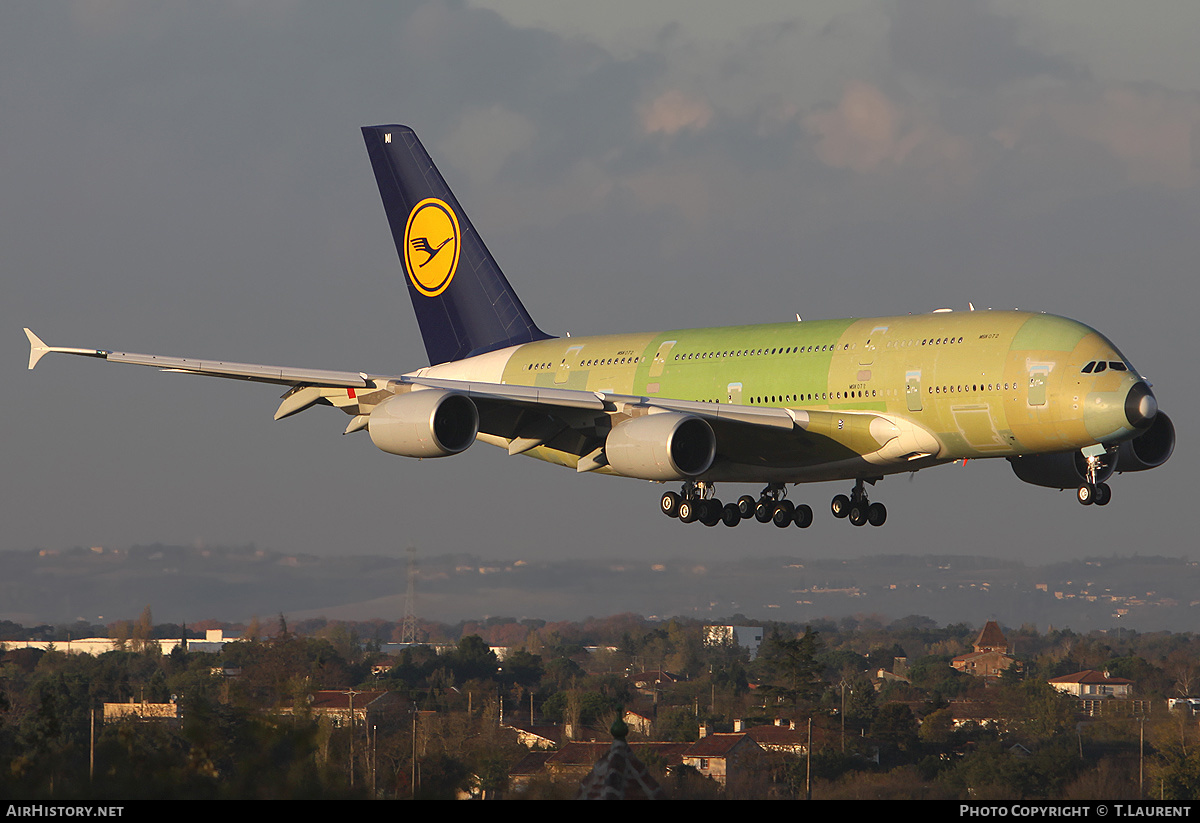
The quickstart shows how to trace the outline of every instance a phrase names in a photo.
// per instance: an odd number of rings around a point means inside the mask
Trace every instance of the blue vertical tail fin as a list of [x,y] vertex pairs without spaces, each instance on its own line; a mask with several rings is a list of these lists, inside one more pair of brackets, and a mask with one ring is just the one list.
[[365,142],[407,282],[408,289],[431,364],[452,361],[513,345],[551,338],[536,326],[412,129],[398,124],[362,127]]

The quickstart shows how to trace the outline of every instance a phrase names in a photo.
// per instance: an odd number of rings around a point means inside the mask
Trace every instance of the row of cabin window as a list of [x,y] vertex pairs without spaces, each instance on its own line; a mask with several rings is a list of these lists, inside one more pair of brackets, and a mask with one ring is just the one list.
[[[832,351],[837,347],[833,343],[818,346],[814,345],[807,346],[750,350],[734,350],[680,354],[674,356],[675,361],[701,359],[767,355]],[[850,344],[845,344],[846,349],[850,349]]]
[[[969,392],[1010,390],[1010,383],[1005,382],[1002,387],[1000,383],[994,384],[987,384],[986,388],[982,385],[934,386],[928,387],[928,393],[965,393]],[[1017,389],[1017,384],[1012,382],[1011,387]]]
[[[641,357],[624,357],[622,358],[603,358],[581,361],[580,366],[592,366],[622,364],[635,364],[640,363]],[[554,364],[549,362],[526,365],[528,370],[544,370],[554,368]],[[560,364],[565,366],[565,360]]]
[[865,399],[877,397],[877,390],[855,390],[843,392],[827,392],[780,396],[756,396],[750,399],[752,404],[783,402],[803,402],[822,401],[834,399]]
[[[836,344],[825,344],[819,346],[815,345],[792,347],[750,350],[732,350],[712,352],[677,354],[673,357],[676,361],[714,358],[718,358],[832,351],[836,349]],[[620,364],[635,364],[640,362],[640,356],[631,358],[604,358],[581,361],[580,367]],[[925,339],[921,341],[921,346],[962,343],[964,337]],[[542,370],[552,368],[552,363],[529,364],[526,370]],[[1125,370],[1124,363],[1113,362],[1108,364],[1112,369]],[[1091,373],[1092,367],[1096,367],[1096,360],[1084,367],[1084,373]],[[843,345],[843,350],[849,350],[852,346],[848,343]],[[1105,369],[1102,361],[1096,373]]]

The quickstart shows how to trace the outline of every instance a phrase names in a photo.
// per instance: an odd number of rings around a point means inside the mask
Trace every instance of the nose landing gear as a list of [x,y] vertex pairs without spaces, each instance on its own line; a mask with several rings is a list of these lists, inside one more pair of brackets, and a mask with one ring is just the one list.
[[1098,476],[1104,467],[1103,457],[1105,453],[1086,455],[1087,464],[1085,482],[1077,488],[1077,500],[1084,505],[1107,505],[1111,500],[1112,492],[1108,484],[1104,482],[1097,482]]

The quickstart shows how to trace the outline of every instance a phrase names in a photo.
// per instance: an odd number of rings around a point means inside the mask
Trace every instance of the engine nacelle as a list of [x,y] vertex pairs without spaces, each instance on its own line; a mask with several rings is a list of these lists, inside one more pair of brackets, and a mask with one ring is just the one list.
[[368,428],[373,443],[381,450],[396,455],[419,458],[448,456],[462,452],[474,443],[478,432],[479,420],[478,410],[470,398],[463,394],[435,389],[426,389],[396,395],[380,403],[369,415]]
[[708,423],[700,417],[675,413],[660,413],[647,415],[624,422],[612,430],[606,439],[605,454],[609,465],[621,475],[651,480],[679,480],[701,475],[709,469],[716,457],[716,442],[714,433]]
[[1118,453],[1117,470],[1122,473],[1156,468],[1166,462],[1172,454],[1175,443],[1175,432],[1173,424],[1167,415],[1159,410],[1148,428],[1136,437],[1121,444]]
[[[1076,488],[1086,482],[1087,472],[1087,461],[1080,451],[1049,454],[1007,458],[1012,466],[1014,472],[1022,481],[1036,485],[1059,489]],[[1117,462],[1108,456],[1104,460],[1096,476],[1096,483],[1104,482],[1113,474]]]

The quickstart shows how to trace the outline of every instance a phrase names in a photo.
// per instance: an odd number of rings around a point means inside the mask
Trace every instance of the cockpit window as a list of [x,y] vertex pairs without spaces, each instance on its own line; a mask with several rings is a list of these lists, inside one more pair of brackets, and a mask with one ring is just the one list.
[[1094,373],[1098,374],[1106,370],[1108,364],[1104,361],[1099,361],[1096,366]]
[[1108,364],[1109,368],[1118,371],[1128,371],[1127,366],[1123,362],[1117,361],[1110,361]]
[[1091,361],[1082,368],[1082,373],[1088,374],[1092,373],[1096,365],[1096,361]]

